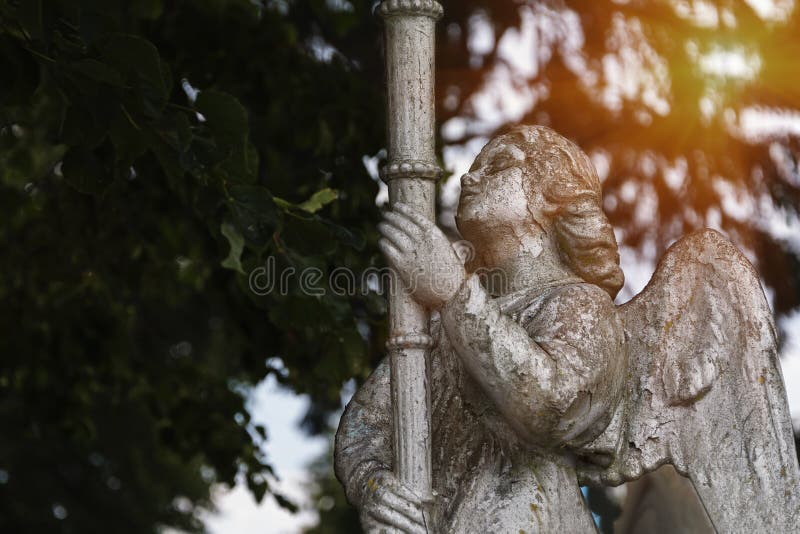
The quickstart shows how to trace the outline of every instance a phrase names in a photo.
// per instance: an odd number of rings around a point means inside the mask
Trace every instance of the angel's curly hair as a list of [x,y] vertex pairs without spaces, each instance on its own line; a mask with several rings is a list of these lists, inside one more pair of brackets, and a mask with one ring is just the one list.
[[595,169],[587,155],[576,145],[551,129],[543,126],[523,126],[515,127],[500,136],[499,141],[513,144],[525,153],[526,161],[523,170],[526,174],[524,185],[529,198],[538,190],[545,201],[544,215],[549,223],[554,232],[563,261],[581,278],[602,288],[614,299],[624,282],[624,276],[619,264],[618,248],[613,229],[602,209],[602,194],[600,182]]

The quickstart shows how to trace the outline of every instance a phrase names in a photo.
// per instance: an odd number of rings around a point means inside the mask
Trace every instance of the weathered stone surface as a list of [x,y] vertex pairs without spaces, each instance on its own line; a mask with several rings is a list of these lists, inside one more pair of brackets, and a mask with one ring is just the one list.
[[[620,308],[625,324],[631,377],[621,419],[625,422],[613,464],[600,473],[600,481],[611,483],[634,479],[664,463],[669,463],[692,481],[715,527],[722,532],[790,532],[800,528],[800,481],[789,413],[779,362],[772,317],[753,267],[729,241],[713,230],[701,230],[682,239],[667,251],[650,283],[641,294]],[[590,479],[598,473],[589,467]]]
[[678,474],[672,466],[665,465],[660,468],[627,485],[627,494],[624,501],[621,515],[614,524],[614,532],[618,534],[673,534],[677,533],[710,534],[716,532],[690,480]]
[[692,481],[714,526],[721,532],[792,532],[800,523],[800,480],[785,393],[778,363],[772,318],[754,270],[737,249],[717,232],[701,230],[677,242],[665,255],[648,287],[629,303],[616,307],[612,300],[623,283],[614,235],[601,207],[600,183],[587,156],[577,147],[546,127],[519,127],[489,142],[463,179],[457,224],[475,250],[466,270],[445,237],[426,216],[399,202],[381,225],[383,252],[415,301],[438,312],[431,325],[432,348],[428,376],[431,395],[431,454],[435,497],[431,513],[423,515],[424,501],[395,476],[390,367],[385,361],[355,395],[342,418],[336,442],[336,472],[369,531],[388,529],[415,532],[592,532],[595,526],[579,492],[579,483],[615,485],[639,477],[668,462]]

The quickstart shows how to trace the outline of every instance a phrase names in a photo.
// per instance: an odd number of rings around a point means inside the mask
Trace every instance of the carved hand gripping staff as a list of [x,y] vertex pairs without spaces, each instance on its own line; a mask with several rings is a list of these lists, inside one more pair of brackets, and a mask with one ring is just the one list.
[[[667,462],[690,479],[714,529],[720,532],[796,532],[800,523],[800,477],[785,392],[779,366],[773,321],[755,270],[731,243],[711,229],[693,233],[674,244],[665,254],[648,286],[630,302],[617,307],[612,300],[623,283],[614,233],[602,209],[600,184],[590,160],[578,147],[548,128],[521,126],[488,142],[463,179],[456,224],[476,252],[467,271],[432,218],[433,184],[422,175],[433,176],[432,88],[424,84],[424,99],[409,89],[422,78],[432,81],[432,56],[408,53],[423,48],[432,54],[433,21],[441,11],[434,2],[384,2],[380,8],[387,21],[387,62],[390,115],[390,147],[387,173],[393,205],[380,226],[382,249],[407,291],[393,300],[389,355],[349,403],[337,432],[335,469],[367,532],[594,532],[594,523],[579,491],[582,484],[615,485],[638,478]],[[412,133],[395,114],[425,122]]]

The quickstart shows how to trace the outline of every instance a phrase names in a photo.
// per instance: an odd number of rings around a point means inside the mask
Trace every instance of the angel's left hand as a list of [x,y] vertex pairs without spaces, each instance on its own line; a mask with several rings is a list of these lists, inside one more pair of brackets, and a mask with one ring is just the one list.
[[432,308],[440,308],[454,296],[461,286],[466,276],[464,266],[447,238],[435,224],[409,206],[398,202],[393,210],[384,213],[384,221],[379,224],[378,228],[383,237],[378,244],[389,264],[397,273],[416,301],[425,306]]

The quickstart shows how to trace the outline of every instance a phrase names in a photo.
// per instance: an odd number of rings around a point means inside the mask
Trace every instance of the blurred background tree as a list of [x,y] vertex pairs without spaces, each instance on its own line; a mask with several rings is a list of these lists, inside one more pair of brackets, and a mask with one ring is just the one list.
[[[213,506],[209,488],[243,479],[258,500],[272,493],[274,477],[262,447],[270,431],[251,422],[244,403],[249,388],[270,375],[313,401],[303,425],[311,433],[330,433],[344,380],[365,378],[383,355],[385,303],[377,293],[312,296],[290,283],[288,294],[256,295],[248,286],[248,275],[273,256],[277,269],[315,267],[324,274],[344,265],[357,273],[382,263],[375,248],[379,185],[373,169],[385,144],[380,24],[371,14],[375,2],[354,0],[0,0],[0,205],[5,215],[0,230],[0,425],[0,530],[12,532],[150,532],[169,527],[202,532],[198,511]],[[606,209],[617,230],[628,280],[622,299],[641,288],[658,255],[680,235],[706,225],[720,228],[748,252],[765,281],[779,322],[795,316],[800,299],[798,220],[800,91],[791,79],[800,50],[798,10],[792,0],[748,1],[705,0],[532,2],[444,1],[445,18],[439,25],[437,91],[443,162],[456,173],[442,184],[441,223],[451,229],[459,174],[490,135],[514,122],[549,124],[589,152],[604,182]],[[345,503],[326,456],[314,469],[322,532],[353,532],[355,515]],[[607,519],[617,513],[603,494],[590,499]]]
[[[201,532],[197,509],[211,505],[209,487],[243,477],[257,500],[270,492],[271,466],[259,448],[269,430],[251,424],[243,403],[249,387],[281,367],[280,378],[297,391],[311,394],[320,413],[338,408],[340,383],[353,376],[364,378],[380,356],[384,302],[378,296],[304,296],[293,283],[290,293],[259,296],[248,290],[247,274],[271,255],[281,268],[348,266],[358,272],[375,262],[376,185],[362,165],[362,156],[380,151],[383,136],[379,29],[363,5],[355,16],[318,1],[295,6],[237,1],[3,1],[0,10],[0,103],[0,200],[4,215],[0,233],[2,252],[0,366],[0,532],[148,532],[167,526]],[[330,34],[342,52],[331,53],[322,36]]]

